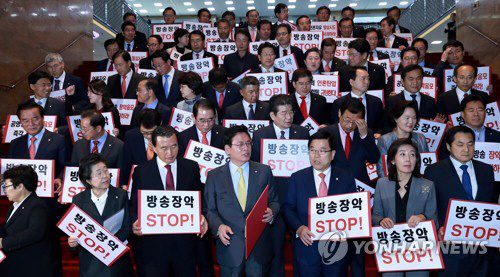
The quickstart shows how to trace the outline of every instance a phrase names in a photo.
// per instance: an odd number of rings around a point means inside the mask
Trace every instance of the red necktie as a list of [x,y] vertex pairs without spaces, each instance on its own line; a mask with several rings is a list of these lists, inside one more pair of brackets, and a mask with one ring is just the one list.
[[306,119],[308,116],[306,102],[305,100],[306,96],[300,96],[301,99],[300,108],[302,114],[304,119]]
[[113,65],[111,62],[109,67],[108,70],[109,71],[113,71]]
[[283,52],[283,56],[284,56],[288,55],[287,50],[288,49],[284,49]]
[[320,173],[319,176],[321,179],[320,185],[319,188],[319,192],[318,196],[321,197],[327,196],[327,193],[328,191],[326,183],[324,179],[325,178],[325,174],[324,173]]
[[370,52],[369,62],[370,61],[374,61],[373,54],[373,52]]
[[32,137],[30,138],[31,142],[29,149],[29,154],[31,160],[35,159],[36,152],[35,143],[35,142],[37,139],[36,137]]
[[126,76],[122,76],[121,91],[122,89],[122,97],[125,98],[127,88],[126,83]]
[[349,159],[349,157],[351,149],[352,139],[351,141],[350,133],[346,133],[345,146],[345,154],[347,159]]
[[173,175],[171,169],[171,165],[166,165],[167,172],[165,182],[166,186],[166,190],[175,190],[174,182],[173,177]]
[[222,109],[224,98],[224,91],[222,91],[221,93],[220,91],[220,95],[219,99],[218,104],[219,109]]
[[257,27],[250,27],[251,32],[251,36],[252,42],[255,42],[256,38],[256,33],[255,28]]
[[202,144],[207,145],[209,145],[208,140],[206,134],[207,133],[202,133]]
[[[331,69],[329,65],[329,62],[327,62],[324,68],[325,73],[326,72],[330,72]],[[332,62],[333,64],[333,61]]]
[[99,141],[95,140],[93,142],[94,145],[92,149],[92,153],[99,153],[98,149],[98,145]]

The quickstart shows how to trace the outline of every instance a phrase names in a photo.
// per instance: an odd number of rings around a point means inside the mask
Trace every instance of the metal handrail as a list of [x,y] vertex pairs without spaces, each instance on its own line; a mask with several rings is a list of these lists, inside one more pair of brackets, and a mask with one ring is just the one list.
[[[23,81],[31,74],[39,69],[45,65],[45,61],[35,68],[28,73],[23,75],[23,76],[11,85],[6,85],[0,84],[0,89],[5,90],[9,90],[14,89],[17,85]],[[93,38],[93,37],[92,33],[86,32],[81,32],[79,35],[63,48],[57,52],[55,52],[60,54],[72,46],[83,37],[88,37]]]
[[463,23],[458,25],[464,25],[474,31],[481,36],[496,46],[500,48],[500,43],[497,42],[485,34],[478,30],[474,27],[466,23]]

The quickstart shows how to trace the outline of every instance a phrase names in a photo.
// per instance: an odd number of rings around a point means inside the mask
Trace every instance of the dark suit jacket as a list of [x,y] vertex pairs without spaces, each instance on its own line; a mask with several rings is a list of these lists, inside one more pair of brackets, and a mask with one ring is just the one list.
[[[132,49],[132,51],[141,51],[146,52],[148,51],[147,44],[147,39],[144,33],[142,33],[138,31],[136,31],[136,35],[134,39],[134,45]],[[125,50],[126,50],[124,43],[124,37],[122,33],[118,33],[116,36],[116,39],[118,43],[120,49]]]
[[[66,114],[66,110],[65,103],[60,100],[56,98],[54,98],[48,97],[44,108],[44,115],[53,115],[57,116],[57,127],[67,125]],[[32,98],[27,101],[34,102],[35,102],[35,98]]]
[[[216,234],[220,225],[223,224],[230,226],[235,235],[231,235],[230,245],[224,246],[218,238],[216,241],[216,255],[218,263],[223,266],[234,267],[238,266],[244,261],[245,243],[245,220],[263,191],[268,184],[269,186],[268,199],[268,207],[272,210],[273,218],[277,216],[280,208],[274,186],[274,179],[271,170],[269,166],[249,161],[249,180],[246,181],[248,188],[247,193],[246,208],[242,210],[233,187],[230,171],[229,163],[214,169],[208,173],[207,182],[205,187],[204,198],[206,205],[204,209],[204,213],[208,221],[209,227],[213,234]],[[257,263],[262,264],[270,261],[273,256],[273,252],[271,232],[268,224],[264,230],[250,255],[249,259],[255,259]]]
[[248,70],[253,70],[259,67],[260,62],[257,56],[248,52],[242,59],[237,52],[235,52],[225,56],[224,59],[223,67],[227,72],[229,78],[235,78],[239,76],[243,73]]
[[139,61],[139,68],[144,69],[151,69],[149,70],[155,69],[152,66],[152,61],[151,56],[147,56],[149,57],[144,58]]
[[[442,94],[438,96],[437,103],[437,112],[441,114],[447,115],[447,116],[461,111],[460,104],[456,90],[455,88]],[[487,103],[489,97],[487,93],[473,89],[471,89],[471,93],[481,96]]]
[[389,55],[384,53],[380,51],[375,51],[377,52],[377,56],[379,60],[388,59],[390,59],[390,56]]
[[[214,67],[218,67],[219,63],[218,64],[218,59],[217,55],[214,54],[206,51],[207,50],[204,50],[204,54],[202,58],[213,58],[214,66]],[[193,60],[193,52],[189,52],[191,53],[187,53],[181,56],[180,60],[182,61],[186,61]]]
[[[485,127],[485,142],[498,143],[500,143],[500,132],[491,128],[487,127]],[[443,140],[440,145],[438,153],[438,156],[439,160],[443,160],[449,157],[451,155],[450,154],[446,146],[446,144],[443,137]]]
[[399,25],[400,33],[410,33],[410,30],[404,27],[400,26]]
[[[171,115],[171,108],[168,107],[164,105],[160,102],[158,102],[158,104],[155,109],[156,110],[160,113],[162,120],[162,124],[166,126],[169,122]],[[139,124],[139,112],[143,109],[144,105],[144,103],[139,103],[134,109],[132,114],[131,123],[131,128],[140,127]]]
[[[346,62],[336,57],[334,57],[333,60],[333,68],[330,69],[330,72],[337,71],[339,71],[341,67],[345,66],[346,64]],[[320,73],[325,72],[322,61],[321,61],[320,65],[319,70]]]
[[[309,210],[309,199],[313,197],[318,197],[315,185],[313,167],[309,167],[293,173],[289,181],[288,190],[282,209],[284,218],[294,235],[300,226],[309,226],[308,214]],[[331,173],[328,188],[328,195],[335,195],[356,192],[356,187],[354,177],[351,173],[331,165]],[[300,239],[293,235],[292,240],[294,244],[294,250],[300,263],[311,266],[315,265],[322,266],[321,257],[318,251],[318,241],[315,241],[312,246],[305,246]],[[346,263],[335,263],[331,266],[340,266]]]
[[[95,205],[91,199],[91,189],[87,189],[73,197],[73,203],[85,212],[96,221],[103,226],[105,220],[122,210],[124,211],[124,215],[121,227],[114,235],[122,242],[126,241],[132,233],[130,218],[128,193],[120,188],[116,188],[110,185],[104,208],[102,215],[100,215]],[[80,276],[134,276],[129,253],[126,253],[110,267],[108,267],[85,249],[79,245]]]
[[147,161],[146,149],[143,136],[140,132],[139,127],[128,130],[125,134],[124,138],[123,155],[123,159],[122,166],[120,169],[120,185],[127,185],[129,180],[132,166],[141,164]]
[[[251,73],[263,73],[262,70],[262,69],[259,65],[258,67],[250,72]],[[288,72],[286,71],[275,67],[273,68],[274,72]]]
[[[327,116],[327,108],[326,98],[318,94],[314,93],[310,93],[311,100],[310,107],[308,115],[314,119],[320,125],[325,123],[329,120]],[[298,103],[294,93],[291,98],[292,98],[292,107],[295,113],[294,115],[293,122],[295,124],[300,125],[305,119],[302,114]]]
[[[114,137],[108,134],[101,151],[100,154],[105,158],[108,168],[120,168],[122,164],[123,156],[123,142],[117,138]],[[91,153],[90,141],[82,138],[75,143],[73,149],[70,164],[74,166],[78,166],[80,160]]]
[[12,216],[8,222],[7,221],[13,210],[13,204],[9,207],[3,224],[0,229],[0,237],[2,237],[2,251],[6,254],[6,259],[0,265],[0,276],[5,277],[30,276],[52,276],[53,273],[52,268],[53,258],[51,253],[52,246],[50,236],[51,229],[48,220],[50,216],[49,211],[44,201],[33,192],[24,201]]
[[[385,79],[385,71],[383,67],[377,64],[372,63],[368,61],[368,69],[369,77],[370,81],[369,90],[384,90],[386,82]],[[339,88],[341,92],[349,91],[351,90],[351,86],[348,80],[348,75],[349,65],[342,67],[339,71]]]
[[87,93],[87,88],[84,83],[84,82],[80,77],[70,74],[66,73],[62,89],[65,89],[73,84],[75,87],[75,92],[72,96],[68,95],[65,96],[66,114],[68,115],[72,109],[72,105],[82,105],[90,102]]
[[346,157],[339,130],[338,124],[333,124],[323,129],[333,135],[336,147],[336,153],[333,161],[333,165],[343,169],[352,173],[354,177],[365,183],[369,183],[370,181],[366,168],[366,162],[373,163],[377,163],[380,158],[380,153],[375,142],[372,130],[369,129],[367,135],[364,139],[360,139],[360,135],[357,129],[354,131],[350,153],[348,160]]
[[[436,193],[436,197],[438,212],[439,225],[443,227],[447,211],[449,198],[467,200],[466,194],[457,172],[449,157],[436,163],[428,166],[425,171],[425,178],[426,178],[434,182]],[[490,165],[474,160],[472,160],[478,186],[477,194],[474,200],[479,202],[494,203],[494,204],[498,203],[498,189],[495,184],[493,169]]]
[[128,99],[136,99],[137,97],[136,90],[139,82],[145,78],[143,75],[133,72],[129,83],[126,92],[125,97],[122,96],[121,84],[122,82],[122,77],[118,74],[113,75],[108,78],[107,86],[109,93],[110,91],[111,98]]
[[[296,60],[298,68],[305,67],[304,58],[304,54],[302,50],[296,46],[290,45],[290,48],[292,53],[288,53],[288,55],[293,54]],[[276,58],[281,58],[279,48],[279,46],[274,48],[275,52]]]
[[[368,128],[372,129],[374,132],[378,133],[382,132],[385,126],[383,119],[385,115],[382,101],[377,97],[371,95],[365,94],[366,100],[366,105],[365,109],[367,121]],[[351,93],[344,96],[336,99],[333,103],[331,111],[332,111],[330,123],[337,124],[339,121],[338,113],[341,105],[345,100],[351,98]]]
[[219,120],[219,124],[221,123],[225,113],[226,108],[242,100],[242,97],[240,93],[240,89],[239,85],[233,82],[227,82],[226,89],[223,102],[222,109],[219,108],[217,100],[216,91],[208,80],[207,82],[204,82],[202,89],[202,96],[208,100],[214,105],[216,106],[217,110],[217,115]]
[[[235,119],[248,120],[247,115],[245,112],[244,107],[242,101],[240,101],[226,108],[224,119]],[[255,120],[270,120],[269,109],[269,105],[267,102],[259,101],[254,105]]]
[[[428,119],[432,119],[436,116],[437,110],[434,98],[431,97],[427,95],[421,93],[421,98],[419,108],[419,115],[421,118]],[[405,100],[404,93],[402,92],[388,98],[386,102],[386,110],[389,111],[395,107],[398,102]]]
[[[408,41],[405,39],[401,37],[395,35],[395,38],[391,46],[391,48],[399,48],[399,46],[403,46],[408,47]],[[378,47],[386,47],[385,39],[384,38],[380,40],[379,39],[377,46]]]
[[358,25],[354,25],[353,32],[353,37],[356,38],[365,38],[365,31],[363,26]]
[[[190,140],[195,140],[193,141],[201,142],[201,138],[199,138],[197,133],[196,126],[192,126],[178,134],[179,152],[178,156],[183,157],[188,145]],[[212,146],[224,150],[223,138],[226,128],[219,125],[214,125],[211,131],[210,146]]]
[[162,76],[160,75],[155,76],[158,86],[155,90],[156,96],[161,103],[166,106],[171,108],[176,107],[177,103],[183,100],[182,96],[180,92],[180,86],[178,81],[179,77],[182,73],[181,71],[175,70],[173,77],[169,75],[169,78],[173,78],[168,94],[168,99],[165,95],[163,80]]
[[432,75],[433,77],[437,77],[437,84],[439,89],[438,93],[440,94],[444,92],[444,70],[448,69],[452,69],[451,65],[446,61],[444,62],[440,60],[438,64],[435,67]]
[[108,62],[109,59],[107,58],[99,61],[97,61],[96,66],[96,71],[106,71],[108,70],[107,66]]

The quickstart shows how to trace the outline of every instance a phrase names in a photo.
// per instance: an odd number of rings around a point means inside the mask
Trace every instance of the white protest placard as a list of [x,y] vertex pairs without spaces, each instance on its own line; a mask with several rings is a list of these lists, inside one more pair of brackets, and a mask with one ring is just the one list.
[[[422,86],[420,92],[433,98],[436,100],[437,98],[437,78],[435,77],[424,76],[422,82]],[[393,87],[395,95],[404,91],[403,83],[400,74],[394,74],[393,80],[394,84]]]
[[367,171],[370,181],[372,181],[378,178],[377,169],[377,165],[366,162]]
[[90,81],[94,80],[99,79],[103,81],[107,84],[108,79],[109,77],[114,75],[118,73],[115,71],[100,71],[98,72],[91,72],[90,75]]
[[444,241],[456,241],[463,243],[486,242],[486,246],[500,248],[500,216],[500,205],[488,203],[455,199],[450,199],[449,202],[444,227],[445,227],[444,236]]
[[424,71],[424,75],[431,76],[433,74],[434,70],[434,68],[422,67]]
[[228,162],[230,158],[226,155],[225,151],[212,146],[206,145],[196,141],[190,140],[186,149],[184,156],[184,158],[195,161],[199,164],[201,178],[200,179],[202,183],[206,183],[207,175],[209,171],[222,165]]
[[248,70],[244,72],[238,76],[232,79],[231,81],[239,85],[241,84],[239,83],[241,80],[242,79],[250,72],[251,72],[251,69],[248,69]]
[[188,71],[192,71],[198,73],[204,82],[208,81],[208,77],[209,71],[213,69],[215,67],[213,58],[202,58],[204,59],[200,59],[185,61],[179,61],[178,64],[178,70],[185,72]]
[[204,23],[189,21],[183,21],[182,24],[182,28],[185,29],[190,32],[197,30],[203,31],[204,28],[208,28],[212,27],[211,24],[212,23]]
[[476,142],[475,144],[474,159],[491,165],[493,167],[494,173],[495,181],[500,181],[500,143],[484,142]]
[[102,226],[95,220],[73,203],[70,208],[61,219],[56,226],[70,237],[77,237],[79,245],[81,246],[93,255],[107,266],[109,267],[130,249],[111,233]]
[[214,54],[218,56],[218,62],[221,66],[224,62],[224,58],[225,56],[233,53],[237,51],[235,42],[210,42],[208,43],[207,44],[206,51],[207,51]]
[[414,132],[422,134],[425,136],[428,146],[430,152],[436,152],[439,148],[446,128],[446,124],[424,119],[420,119],[418,123],[415,126],[413,130]]
[[371,212],[369,191],[361,192],[333,195],[322,197],[317,197],[309,198],[309,212],[308,214],[309,228],[315,236],[312,240],[321,240],[322,235],[331,232],[336,232],[345,231],[345,237],[346,239],[371,237]]
[[314,74],[311,87],[311,92],[318,94],[326,98],[327,103],[333,103],[336,99],[340,97],[339,86],[339,75],[320,75]]
[[250,135],[251,139],[253,137],[253,133],[259,129],[264,127],[269,126],[269,120],[249,120],[229,119],[224,119],[222,125],[227,128],[240,125],[246,126]]
[[299,48],[304,52],[311,48],[320,48],[322,40],[323,40],[323,32],[321,31],[292,31],[291,36],[291,40],[290,44]]
[[[499,104],[496,102],[492,102],[488,104],[487,105],[485,111],[486,115],[485,117],[484,126],[500,131],[500,111]],[[453,126],[458,126],[463,125],[465,124],[464,120],[461,116],[461,112],[457,112],[457,113],[449,115],[449,120],[452,122]]]
[[[78,175],[79,167],[70,167],[66,166],[64,170],[64,178],[63,182],[61,202],[63,203],[71,203],[74,196],[79,193],[84,191],[86,189],[84,185],[80,181]],[[113,187],[118,187],[119,181],[119,168],[108,168],[110,175],[110,185],[115,186]]]
[[[482,91],[488,94],[491,94],[489,93],[491,92],[487,91],[487,87],[491,84],[490,77],[490,67],[488,66],[484,66],[482,67],[477,67],[477,75],[476,80],[472,88],[478,90]],[[453,73],[454,69],[445,69],[444,72],[444,76],[443,80],[444,84],[444,91],[448,91],[453,89],[456,88],[456,84],[453,80]]]
[[456,84],[453,80],[453,69],[445,69],[443,75],[444,73],[443,83],[444,81],[443,87],[444,85],[444,90],[445,92],[453,89],[456,88]]
[[[437,156],[435,152],[422,152],[424,153],[420,153],[420,157],[421,161],[420,166],[420,172],[423,176],[425,170],[428,166],[437,162],[438,161]],[[389,160],[388,162],[386,153],[381,155],[384,176],[387,177],[388,175],[388,166]]]
[[[67,118],[69,130],[72,140],[73,143],[77,141],[82,138],[83,138],[83,135],[81,131],[81,116],[79,115],[74,115],[72,116],[67,116]],[[113,131],[115,127],[115,126],[111,112],[106,112],[104,113],[100,113],[104,116],[105,122],[104,130],[110,135],[114,136]]]
[[64,102],[65,102],[66,94],[66,93],[65,89],[60,89],[62,90],[52,91],[49,96],[49,97],[58,99]]
[[153,69],[141,69],[140,67],[137,71],[137,73],[142,75],[147,78],[153,78],[157,76],[157,71]]
[[274,66],[275,67],[283,70],[287,72],[289,81],[291,81],[292,76],[294,71],[299,68],[298,67],[297,62],[294,55],[290,53],[290,55],[275,59]]
[[334,21],[320,22],[311,22],[311,31],[322,31],[323,33],[324,38],[337,38],[338,34],[338,23],[335,19]]
[[286,76],[286,72],[275,72],[271,73],[250,73],[246,76],[253,76],[258,79],[260,84],[259,89],[259,101],[268,101],[273,95],[280,94],[288,94],[288,82]]
[[407,40],[409,46],[411,46],[411,45],[413,41],[413,34],[411,33],[394,33],[394,35],[405,39]]
[[366,191],[370,192],[370,207],[374,206],[373,205],[375,193],[375,189],[371,187],[363,182],[357,179],[355,179],[356,188],[357,192],[362,192]]
[[348,60],[348,46],[351,41],[355,40],[355,38],[335,38],[336,48],[335,57],[336,57],[343,60]]
[[[19,118],[15,115],[7,115],[6,123],[5,126],[3,139],[3,143],[9,143],[13,140],[24,135],[26,133],[22,126]],[[44,122],[44,126],[48,131],[54,132],[57,122],[57,116],[53,115],[45,115],[43,118]]]
[[213,42],[219,39],[219,37],[217,27],[205,27],[203,28],[203,32],[205,35],[205,41],[206,43]]
[[392,75],[392,72],[390,66],[390,59],[383,59],[381,60],[374,60],[369,62],[376,64],[377,64],[383,67],[385,72],[386,79],[385,79],[387,83],[388,77]]
[[181,27],[182,24],[152,24],[152,34],[155,35],[160,35],[162,39],[163,43],[172,42],[174,42],[174,32]]
[[4,252],[0,250],[0,264],[6,257],[7,256],[3,253]]
[[193,113],[185,111],[181,109],[173,107],[172,110],[171,116],[169,124],[171,126],[179,132],[181,132],[190,127],[194,125],[194,118]]
[[127,126],[131,124],[131,121],[134,108],[137,106],[138,102],[136,99],[130,99],[112,98],[111,100],[118,111],[120,116],[120,121],[121,125],[125,125]]
[[290,177],[294,172],[310,166],[308,151],[307,140],[301,139],[289,139],[285,140],[277,139],[261,139],[261,163],[270,166],[273,174],[276,177]]
[[129,53],[131,57],[132,64],[134,65],[135,72],[138,72],[139,70],[139,64],[140,60],[147,57],[148,56],[148,52],[142,51],[131,51]]
[[201,232],[201,192],[197,191],[163,190],[138,190],[139,205],[138,224],[141,230],[144,235],[153,234],[196,234]]
[[251,54],[258,55],[258,49],[261,44],[265,42],[267,42],[271,43],[274,47],[278,47],[279,45],[277,41],[278,40],[269,40],[267,41],[262,41],[250,42],[249,47],[249,51]]
[[436,232],[435,226],[433,221],[424,221],[419,223],[416,227],[409,227],[407,223],[399,224],[395,224],[393,228],[389,229],[385,229],[382,227],[372,227],[372,239],[377,249],[375,255],[378,271],[383,272],[419,270],[428,270],[443,269],[444,267]]
[[401,63],[401,50],[394,48],[388,48],[380,47],[376,47],[376,51],[379,51],[385,54],[389,55],[389,59],[394,63],[394,68],[396,69],[398,68],[400,63]]
[[[54,197],[54,189],[55,167],[55,160],[29,159],[0,159],[1,169],[1,174],[3,174],[6,170],[18,165],[28,165],[32,167],[38,176],[38,182],[37,186],[36,193],[39,197]],[[3,189],[0,191],[0,195],[6,195]]]
[[319,129],[319,124],[311,117],[309,116],[299,125],[304,127],[309,130],[309,135],[311,136],[316,133]]

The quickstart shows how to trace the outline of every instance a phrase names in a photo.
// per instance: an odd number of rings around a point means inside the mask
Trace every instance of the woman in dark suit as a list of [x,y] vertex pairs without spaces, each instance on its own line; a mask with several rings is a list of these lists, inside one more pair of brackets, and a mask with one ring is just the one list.
[[[433,220],[437,225],[437,208],[435,190],[433,182],[421,177],[420,168],[420,154],[416,145],[410,138],[395,140],[388,149],[389,172],[388,176],[378,180],[376,187],[374,203],[372,209],[372,226],[381,226],[386,229],[391,229],[395,224],[402,223],[406,223],[412,228],[416,226],[421,222],[427,220]],[[382,276],[402,276],[406,273],[407,276],[429,276],[429,271],[414,271],[412,272],[399,272],[383,273]]]
[[[105,220],[119,213],[123,213],[122,223],[120,229],[116,230],[107,230],[113,233],[122,242],[126,241],[131,233],[131,225],[129,217],[129,205],[127,192],[121,189],[110,186],[110,174],[106,165],[105,159],[99,154],[91,154],[80,161],[79,172],[80,181],[85,185],[86,190],[76,195],[73,199],[73,203],[106,228]],[[79,246],[80,272],[80,276],[87,276],[91,277],[102,276],[110,277],[115,276],[134,276],[129,254],[127,252],[110,267],[108,267],[85,249]],[[70,247],[78,247],[78,239],[75,237],[71,237],[67,239]]]

